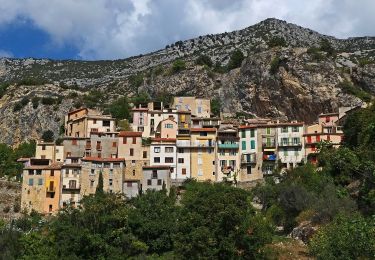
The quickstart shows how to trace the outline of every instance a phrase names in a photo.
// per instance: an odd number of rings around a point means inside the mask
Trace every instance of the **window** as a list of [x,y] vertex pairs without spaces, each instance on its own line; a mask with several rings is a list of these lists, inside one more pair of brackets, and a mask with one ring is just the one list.
[[41,159],[46,159],[46,155],[41,155]]
[[[154,124],[154,119],[151,119],[151,123],[150,123],[152,127]],[[153,114],[152,115],[153,117]]]
[[247,174],[251,174],[251,166],[247,166],[246,171]]
[[220,160],[220,165],[221,167],[225,167],[226,165],[226,160]]
[[35,181],[31,178],[30,177],[28,184],[30,185],[28,186],[33,186],[34,182]]
[[288,128],[289,127],[285,126],[281,128],[281,133],[287,133],[288,132]]
[[241,133],[241,137],[244,138],[246,138],[246,132],[244,129]]
[[44,145],[42,145],[42,150],[46,150],[46,146]]
[[316,141],[319,142],[320,142],[320,135],[317,135],[316,137]]
[[158,175],[157,170],[153,170],[152,173],[152,177],[153,179],[157,179],[158,177]]
[[123,137],[123,144],[126,144],[127,142],[127,138],[125,137]]
[[53,208],[53,207],[50,203],[49,208],[49,212],[52,212]]
[[291,140],[293,140],[293,144],[297,145],[300,144],[300,138],[296,137]]
[[94,180],[90,180],[90,187],[93,187],[94,185]]
[[97,122],[97,120],[95,118],[93,121],[93,124],[96,124]]
[[182,148],[178,148],[178,153],[184,153],[184,149]]
[[66,157],[71,157],[71,152],[67,152],[66,155]]
[[202,113],[202,107],[199,106],[198,109],[198,114]]
[[143,151],[143,158],[147,158],[147,151]]
[[207,132],[200,132],[200,136],[207,136]]
[[72,145],[77,145],[77,140],[75,139],[72,140]]
[[157,185],[160,186],[162,185],[162,180],[160,179],[157,180]]
[[184,158],[178,158],[178,163],[184,163]]
[[251,140],[250,143],[250,145],[251,149],[255,149],[255,140]]
[[168,124],[170,123],[166,124],[165,123],[165,128],[173,129],[171,128],[173,128],[173,124]]
[[255,137],[255,131],[256,130],[252,129],[250,131],[250,137]]
[[136,170],[134,168],[132,172],[133,176],[135,176],[136,172]]
[[186,168],[182,168],[182,175],[186,175]]
[[136,162],[136,160],[132,160],[131,162],[132,166],[135,166]]
[[160,147],[154,147],[154,152],[156,153],[160,153]]
[[330,117],[326,117],[325,120],[327,123],[330,122]]
[[225,150],[223,149],[219,149],[219,154],[222,156],[226,155],[225,154]]
[[282,138],[281,141],[282,145],[288,145],[288,138]]
[[154,157],[154,163],[160,163],[160,157]]
[[98,158],[101,158],[101,154],[102,153],[98,152]]
[[28,174],[30,175],[34,175],[34,170],[28,170]]
[[299,132],[299,127],[295,126],[292,127],[292,132]]
[[267,135],[271,134],[271,128],[266,128],[266,134],[269,134]]
[[110,163],[104,163],[104,168],[110,168]]
[[109,179],[109,186],[112,186],[113,184],[113,179]]
[[168,153],[173,153],[174,151],[173,147],[165,147],[165,152]]
[[198,158],[198,165],[202,165],[202,158]]
[[165,159],[165,163],[173,163],[173,157],[166,157]]
[[102,126],[105,127],[110,127],[110,120],[103,120]]
[[117,147],[117,143],[115,142],[113,142],[112,145],[112,147]]
[[42,170],[36,170],[36,175],[41,175],[42,174]]
[[50,176],[54,176],[54,170],[51,170],[50,172]]
[[203,172],[202,169],[198,169],[198,176],[203,176]]
[[130,156],[134,156],[134,149],[132,148],[130,148],[129,152]]
[[132,139],[132,143],[135,144],[136,144],[136,137],[133,137]]
[[152,185],[152,180],[150,179],[147,180],[147,185],[150,186]]
[[307,143],[311,143],[312,141],[312,140],[311,136],[308,136],[307,139]]
[[234,156],[237,154],[236,150],[230,150],[229,153],[229,155]]
[[113,169],[110,169],[109,172],[110,175],[113,175]]
[[242,141],[242,150],[246,150],[246,141]]
[[43,179],[41,178],[38,179],[38,184],[39,186],[43,185]]
[[70,180],[69,183],[69,188],[72,188],[70,189],[74,188],[73,189],[76,188],[76,180]]

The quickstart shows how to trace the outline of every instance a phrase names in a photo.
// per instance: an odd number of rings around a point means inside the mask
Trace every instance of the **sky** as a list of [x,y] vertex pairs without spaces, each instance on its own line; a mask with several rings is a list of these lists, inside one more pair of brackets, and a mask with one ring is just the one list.
[[322,33],[342,38],[358,36],[375,36],[375,0],[0,0],[0,57],[27,58],[75,59],[84,60],[120,59],[157,50],[177,41],[197,37],[201,35],[227,32],[244,28],[271,17],[280,19],[306,27]]

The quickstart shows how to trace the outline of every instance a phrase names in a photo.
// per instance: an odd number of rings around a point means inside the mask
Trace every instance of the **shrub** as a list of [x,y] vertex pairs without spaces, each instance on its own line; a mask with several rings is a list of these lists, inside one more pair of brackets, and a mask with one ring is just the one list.
[[284,38],[282,37],[274,37],[270,39],[268,43],[268,46],[272,48],[275,47],[279,46],[283,47],[286,46],[286,42]]
[[233,51],[230,57],[230,59],[227,66],[228,70],[233,70],[231,69],[239,68],[241,66],[242,62],[244,59],[245,58],[243,53],[241,52],[243,51],[236,49],[238,50]]
[[172,65],[172,71],[173,73],[177,73],[181,71],[186,69],[186,65],[185,61],[181,60],[182,59],[178,59],[174,61]]
[[5,213],[9,213],[10,211],[10,206],[5,206],[3,209],[4,214]]
[[53,105],[55,103],[55,99],[51,97],[44,97],[41,99],[41,103],[44,105]]
[[324,59],[324,55],[321,53],[320,49],[315,47],[312,47],[308,49],[307,52],[311,56],[313,60],[318,61],[322,61]]
[[13,206],[13,211],[16,213],[20,212],[21,207],[20,204],[19,200],[16,200],[14,205]]
[[215,115],[215,116],[219,116],[220,115],[221,107],[221,102],[219,98],[215,98],[211,100],[211,113]]
[[48,82],[47,80],[38,78],[27,78],[23,79],[17,82],[18,87],[19,86],[23,85],[28,86],[40,85],[47,84]]
[[322,39],[320,43],[320,50],[326,52],[328,56],[330,56],[334,54],[335,52],[335,50],[331,44],[328,39]]
[[143,83],[144,78],[143,74],[139,73],[139,74],[129,76],[129,83],[131,87],[136,89],[136,88],[140,87]]
[[0,84],[0,98],[2,98],[5,94],[9,86],[9,84],[7,83],[4,83]]
[[338,84],[338,85],[343,91],[345,93],[350,94],[355,96],[366,102],[370,102],[372,98],[370,94],[348,81],[344,81]]
[[33,109],[34,109],[38,108],[39,104],[39,102],[40,98],[36,96],[34,97],[33,97],[31,101],[32,101],[32,105]]
[[207,65],[208,67],[212,67],[213,63],[210,57],[206,55],[201,55],[197,58],[196,63],[198,65]]
[[272,59],[270,66],[270,73],[272,74],[276,74],[278,71],[280,64],[281,61],[279,57],[276,57]]
[[108,112],[111,113],[112,116],[117,119],[126,119],[130,120],[131,116],[130,114],[130,110],[129,101],[125,95],[124,97],[120,98],[109,105]]
[[53,142],[54,140],[54,135],[53,131],[49,130],[48,130],[44,132],[42,136],[42,140],[46,142]]

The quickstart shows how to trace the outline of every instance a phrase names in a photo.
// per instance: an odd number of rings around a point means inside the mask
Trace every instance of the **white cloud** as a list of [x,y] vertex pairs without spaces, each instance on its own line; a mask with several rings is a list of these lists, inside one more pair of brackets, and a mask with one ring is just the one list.
[[0,50],[0,58],[11,58],[15,56],[13,55],[12,52],[4,50]]
[[68,44],[74,46],[79,49],[79,56],[85,59],[108,59],[121,58],[158,49],[177,40],[186,39],[204,34],[229,31],[246,27],[269,17],[275,17],[304,26],[309,27],[320,32],[341,37],[371,35],[375,35],[375,27],[371,26],[375,23],[375,0],[313,0],[309,1],[293,0],[184,0],[47,0],[0,0],[0,27],[20,20],[30,22],[35,26],[48,33],[54,41],[49,44],[59,47]]

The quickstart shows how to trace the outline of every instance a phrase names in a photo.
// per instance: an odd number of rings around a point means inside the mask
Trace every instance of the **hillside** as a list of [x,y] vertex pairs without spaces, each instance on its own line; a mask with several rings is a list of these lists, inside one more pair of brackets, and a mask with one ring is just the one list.
[[[208,35],[189,40],[176,42],[159,51],[122,60],[106,61],[58,61],[43,59],[0,59],[0,82],[9,85],[4,91],[0,91],[0,142],[15,144],[27,139],[39,137],[44,130],[51,129],[57,135],[65,113],[73,106],[81,106],[91,90],[98,90],[100,98],[96,98],[97,105],[102,107],[121,96],[133,96],[141,92],[147,92],[153,97],[167,93],[173,95],[193,95],[201,97],[211,97],[220,99],[224,114],[230,116],[245,114],[252,116],[270,117],[290,120],[295,119],[311,123],[319,113],[334,111],[340,106],[358,105],[370,99],[375,92],[375,38],[371,37],[337,39],[299,26],[275,19],[268,19],[257,24],[238,31],[213,35]],[[225,67],[236,49],[241,50],[245,57],[240,67],[229,70]],[[215,65],[211,67],[196,65],[196,59],[203,54],[209,56]],[[171,69],[173,62],[177,59],[183,59],[187,67],[177,72]],[[329,46],[322,46],[322,42]]]

